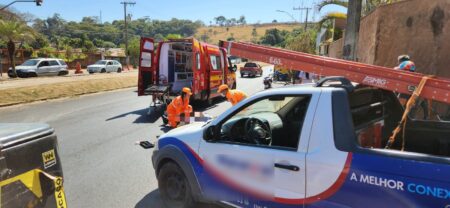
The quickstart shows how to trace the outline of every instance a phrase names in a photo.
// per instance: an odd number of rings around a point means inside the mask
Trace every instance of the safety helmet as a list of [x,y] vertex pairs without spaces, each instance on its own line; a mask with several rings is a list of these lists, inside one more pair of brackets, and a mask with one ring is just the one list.
[[190,89],[191,88],[185,87],[182,89],[182,93],[183,92],[189,95],[192,95],[192,93]]
[[222,85],[220,85],[218,91],[218,93],[220,93],[225,90],[228,90],[228,85],[224,84]]
[[403,61],[407,61],[410,60],[410,56],[408,55],[400,55],[399,57],[398,55],[398,60],[399,62]]

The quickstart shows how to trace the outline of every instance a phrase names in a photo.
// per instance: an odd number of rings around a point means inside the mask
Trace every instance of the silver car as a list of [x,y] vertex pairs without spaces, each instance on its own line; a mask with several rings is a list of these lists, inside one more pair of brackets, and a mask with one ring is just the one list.
[[[44,76],[55,75],[62,76],[68,74],[67,65],[64,61],[60,59],[48,58],[39,58],[35,59],[30,59],[18,66],[16,66],[16,72],[17,76],[22,78],[31,77]],[[11,66],[8,71],[8,76],[13,78],[16,77],[13,73]]]
[[102,73],[111,72],[116,72],[120,73],[122,70],[122,64],[115,60],[100,60],[95,63],[95,64],[87,66],[87,70],[90,74],[98,72]]

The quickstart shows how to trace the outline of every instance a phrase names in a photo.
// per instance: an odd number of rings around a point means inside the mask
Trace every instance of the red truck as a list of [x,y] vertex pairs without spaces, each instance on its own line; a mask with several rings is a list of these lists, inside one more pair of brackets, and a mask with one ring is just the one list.
[[246,75],[249,77],[255,77],[256,75],[261,76],[262,76],[263,73],[262,68],[260,65],[252,62],[249,62],[245,64],[244,67],[241,67],[240,70],[241,77],[245,77],[243,76]]

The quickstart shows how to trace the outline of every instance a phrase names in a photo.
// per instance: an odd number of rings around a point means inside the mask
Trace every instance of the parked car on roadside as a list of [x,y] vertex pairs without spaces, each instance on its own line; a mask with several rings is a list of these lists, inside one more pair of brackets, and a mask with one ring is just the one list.
[[87,69],[90,74],[98,72],[101,73],[112,72],[116,72],[120,73],[122,70],[123,69],[121,63],[115,60],[100,60],[95,63],[95,64],[87,66]]
[[18,77],[22,78],[31,77],[44,76],[55,75],[62,76],[68,74],[67,65],[64,61],[60,59],[50,58],[38,58],[34,59],[30,59],[26,61],[20,65],[15,67],[16,69],[16,75],[14,75],[11,66],[8,71],[8,76],[12,78]]
[[263,73],[262,68],[260,65],[252,62],[249,62],[245,64],[243,68],[242,66],[240,69],[241,78],[242,77],[246,75],[249,77],[262,76]]

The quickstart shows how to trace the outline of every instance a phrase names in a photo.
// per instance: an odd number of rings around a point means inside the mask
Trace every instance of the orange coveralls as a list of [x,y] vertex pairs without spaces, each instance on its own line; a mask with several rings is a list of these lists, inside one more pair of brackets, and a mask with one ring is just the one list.
[[243,92],[239,90],[228,90],[227,94],[226,95],[227,100],[232,104],[233,107],[235,105],[244,99],[247,98],[247,95]]
[[178,122],[180,122],[180,117],[181,113],[185,113],[185,118],[189,118],[192,111],[192,107],[189,103],[189,99],[184,98],[186,99],[183,100],[181,96],[178,96],[168,105],[166,110],[168,115],[168,121],[169,125],[173,128],[177,128]]

